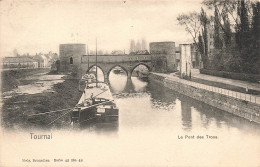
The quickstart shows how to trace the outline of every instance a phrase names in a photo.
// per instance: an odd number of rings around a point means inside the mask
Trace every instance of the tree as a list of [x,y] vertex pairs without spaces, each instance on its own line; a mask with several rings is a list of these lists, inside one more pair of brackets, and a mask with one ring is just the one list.
[[209,18],[208,20],[207,15],[203,8],[201,8],[200,21],[203,28],[202,29],[202,36],[203,42],[202,42],[204,50],[204,53],[201,55],[202,57],[204,68],[206,68],[207,69],[209,64],[208,59],[208,53],[209,49],[208,42],[208,27],[207,27],[209,23]]
[[[249,0],[239,0],[235,1],[231,0],[204,0],[203,3],[208,9],[215,9],[214,13],[215,17],[214,22],[214,44],[215,48],[220,49],[220,43],[218,30],[222,31],[220,34],[223,32],[223,43],[225,46],[215,54],[214,58],[217,60],[220,59],[219,64],[223,63],[223,68],[228,71],[250,73],[260,73],[260,46],[260,8],[260,2]],[[236,45],[232,45],[232,32],[234,28],[236,37],[235,41]],[[205,30],[203,28],[203,39],[205,34]]]
[[258,52],[259,51],[260,43],[260,33],[259,35],[260,29],[260,2],[258,2],[252,5],[253,10],[252,23],[252,32],[253,38],[254,48],[258,48]]
[[201,57],[203,64],[203,65],[205,69],[205,64],[204,63],[208,61],[206,60],[204,55],[205,53],[205,47],[203,39],[204,38],[200,35],[202,34],[199,34],[198,41],[198,47],[200,54],[201,52]]
[[[179,23],[179,25],[181,25],[185,26],[185,30],[190,34],[197,49],[197,51],[199,51],[203,62],[204,68],[208,68],[208,33],[207,26],[209,22],[209,20],[207,17],[206,12],[205,12],[202,7],[200,14],[196,12],[192,12],[187,14],[183,14],[178,16],[177,19]],[[202,27],[202,36],[200,35],[200,31]]]
[[199,48],[198,41],[198,37],[201,26],[200,22],[199,15],[198,13],[194,11],[187,14],[182,14],[177,17],[177,19],[179,23],[179,25],[184,26],[185,26],[185,30],[189,33],[193,40],[197,48],[197,50],[201,50]]
[[56,68],[59,73],[60,70],[60,60],[57,60],[55,63]]
[[[237,10],[238,2],[234,0],[205,0],[201,3],[204,4],[210,10],[214,8],[215,10],[215,26],[220,27],[223,33],[223,38],[226,48],[229,48],[231,44],[231,39],[232,33],[231,29],[234,28],[236,28],[239,23],[238,20],[238,15],[234,14],[236,13],[235,11]],[[230,22],[229,15],[232,19]],[[233,23],[235,24],[231,24],[231,22]],[[249,0],[248,3],[250,2]]]
[[252,42],[251,49],[252,53],[250,58],[251,62],[249,63],[253,64],[250,66],[252,67],[251,71],[254,73],[260,73],[260,38],[260,33],[259,35],[260,29],[260,2],[256,2],[256,3],[252,5],[253,14],[252,19],[252,25],[251,32],[252,36],[251,40]]
[[[196,50],[200,53],[204,68],[208,68],[208,54],[207,35],[207,29],[205,24],[204,31],[202,32],[202,36],[200,35],[200,31],[202,27],[202,25],[201,14],[200,14],[196,12],[191,12],[191,13],[179,15],[177,18],[178,22],[179,20],[179,25],[181,25],[185,26],[185,30],[189,33],[192,38],[194,43],[196,47]],[[205,19],[204,17],[203,19]]]
[[217,11],[217,7],[215,5],[214,20],[214,47],[217,49],[221,49],[223,45],[222,38],[221,40],[220,33],[220,27],[219,16]]
[[250,31],[248,14],[246,6],[244,0],[241,0],[238,5],[237,8],[237,10],[240,22],[237,26],[236,31],[236,41],[238,48],[239,49],[243,64],[242,65],[243,71],[247,73],[250,73],[250,63],[249,65],[250,59],[250,54],[251,50],[250,48],[251,42],[250,37],[251,39]]
[[220,19],[216,19],[216,20],[221,28],[221,30],[225,33],[223,34],[227,33],[227,32],[224,25],[224,21],[222,19],[226,17],[225,15],[230,15],[232,19],[232,22],[235,22],[234,26],[235,28],[238,23],[237,20],[237,15],[235,15],[235,11],[237,10],[237,4],[238,2],[234,0],[205,0],[201,3],[204,5],[209,9],[212,10],[214,8],[216,13],[217,13],[219,17],[218,18]]
[[224,29],[225,29],[224,38],[225,47],[228,48],[232,47],[231,46],[231,39],[232,33],[230,23],[229,18],[227,14],[225,14],[224,16],[223,14]]

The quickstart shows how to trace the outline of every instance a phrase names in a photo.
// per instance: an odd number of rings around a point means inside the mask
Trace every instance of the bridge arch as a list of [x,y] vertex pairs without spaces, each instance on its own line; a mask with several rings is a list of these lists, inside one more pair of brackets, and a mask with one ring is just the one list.
[[[106,81],[105,78],[106,80],[105,75],[106,74],[104,70],[101,66],[97,65],[98,69],[100,69],[101,70],[103,74],[103,78],[104,82]],[[86,72],[84,73],[90,72],[88,71],[94,67],[96,67],[96,66],[94,63],[93,65],[89,66]]]
[[136,67],[140,65],[144,65],[150,71],[152,70],[151,65],[152,67],[151,56],[152,55],[99,55],[96,62],[96,56],[92,55],[87,55],[89,56],[83,56],[81,60],[80,67],[80,73],[84,73],[97,64],[97,67],[102,70],[104,77],[104,82],[110,82],[108,81],[108,77],[110,74],[111,70],[118,66],[119,67],[126,72],[128,80],[132,78],[131,77],[133,71]]
[[151,67],[148,65],[144,63],[139,63],[134,66],[133,67],[130,72],[131,76],[132,74],[132,73],[135,69],[137,67],[141,65],[145,66],[148,70],[149,71],[151,71]]
[[107,77],[109,77],[110,72],[116,67],[119,67],[125,71],[125,72],[127,76],[129,72],[128,71],[126,68],[120,65],[115,65],[113,66],[109,69],[107,73]]

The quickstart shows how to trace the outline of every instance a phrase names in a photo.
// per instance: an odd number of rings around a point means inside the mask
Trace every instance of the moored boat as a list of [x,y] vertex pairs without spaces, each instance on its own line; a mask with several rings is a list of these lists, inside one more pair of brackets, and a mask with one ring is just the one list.
[[78,103],[74,108],[71,113],[71,120],[73,124],[90,123],[98,123],[113,122],[118,121],[118,109],[114,101],[108,85],[105,83],[97,83],[89,82],[95,80],[92,75],[91,77],[87,78],[85,77],[83,81],[85,81],[85,88],[80,99]]
[[97,76],[97,39],[96,41],[96,68],[94,69],[90,69],[87,74],[83,75],[80,82],[79,83],[79,89],[80,91],[83,87],[83,92],[81,97],[78,103],[73,109],[71,112],[71,121],[73,125],[76,124],[80,125],[84,123],[101,123],[114,122],[118,122],[118,109],[114,101],[108,85],[105,83],[98,82]]
[[119,74],[124,72],[120,69],[114,69],[113,72],[115,74]]

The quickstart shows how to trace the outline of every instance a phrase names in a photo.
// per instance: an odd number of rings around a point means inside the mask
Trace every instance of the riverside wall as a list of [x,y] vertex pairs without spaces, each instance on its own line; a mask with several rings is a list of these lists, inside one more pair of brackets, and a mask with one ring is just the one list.
[[260,124],[260,105],[258,104],[228,96],[226,95],[211,91],[203,89],[182,83],[177,80],[175,80],[172,78],[167,78],[163,76],[152,73],[149,74],[149,79],[156,81],[162,84],[166,87],[176,91],[180,93],[215,107],[227,112],[231,113],[235,115],[257,123]]

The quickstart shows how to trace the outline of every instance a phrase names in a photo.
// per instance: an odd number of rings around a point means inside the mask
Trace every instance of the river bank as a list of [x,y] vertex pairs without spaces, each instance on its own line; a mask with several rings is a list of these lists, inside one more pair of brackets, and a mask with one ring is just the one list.
[[[2,86],[2,118],[1,123],[3,127],[8,128],[14,129],[27,128],[25,129],[31,128],[48,129],[51,127],[64,127],[70,125],[70,118],[69,114],[66,116],[55,122],[50,126],[47,125],[61,115],[66,111],[59,112],[37,116],[30,116],[30,115],[70,108],[74,107],[78,101],[82,93],[78,91],[78,79],[65,79],[68,77],[65,75],[49,75],[45,70],[43,74],[41,70],[39,71],[30,72],[22,74],[25,77],[16,77],[9,72],[8,71],[9,75],[4,75],[3,80],[5,83],[9,80],[17,81],[18,85],[13,88],[13,86]],[[21,74],[21,71],[16,72]]]
[[13,69],[1,71],[1,92],[4,92],[9,91],[13,89],[18,87],[20,85],[24,85],[29,84],[35,81],[31,80],[30,81],[32,82],[24,81],[23,80],[23,79],[29,76],[31,76],[35,74],[44,73],[46,73],[51,70],[47,68],[38,68],[34,69]]
[[243,98],[240,94],[233,94],[233,91],[227,92],[226,93],[224,89],[220,89],[197,83],[185,80],[172,76],[166,74],[152,73],[149,75],[149,79],[156,81],[162,84],[167,87],[180,93],[215,107],[227,112],[231,113],[235,115],[260,124],[260,105],[255,97],[255,102],[252,102],[251,96],[247,97],[245,93]]

